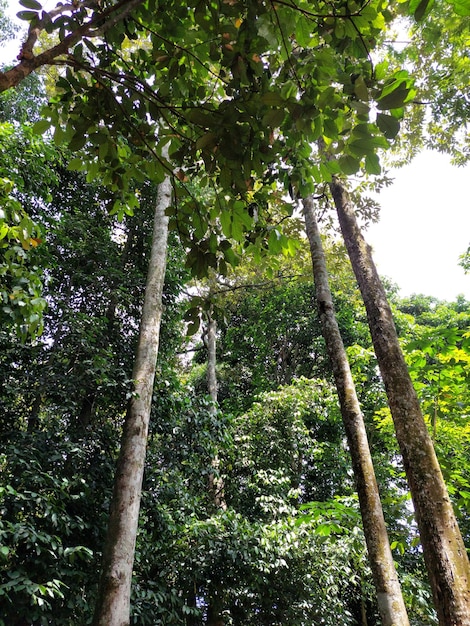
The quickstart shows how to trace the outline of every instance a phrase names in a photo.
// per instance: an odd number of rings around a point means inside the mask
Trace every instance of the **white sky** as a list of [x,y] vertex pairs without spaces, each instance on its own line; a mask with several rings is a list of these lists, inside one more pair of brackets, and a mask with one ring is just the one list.
[[374,250],[374,257],[380,274],[387,276],[398,285],[402,296],[420,293],[447,300],[454,300],[460,293],[470,300],[470,274],[466,275],[458,264],[459,256],[465,252],[470,242],[470,196],[467,190],[470,180],[470,164],[461,169],[451,165],[448,156],[439,153],[427,151],[417,156],[411,164],[393,172],[394,184],[380,193],[381,215],[379,222],[370,226],[365,235]]
[[[388,277],[399,286],[401,296],[420,293],[451,301],[460,293],[470,300],[470,274],[466,275],[458,263],[459,255],[463,254],[470,243],[470,195],[468,191],[470,180],[470,166],[459,168],[452,166],[448,156],[433,152],[423,152],[410,164],[394,172],[394,184],[381,192],[379,200],[382,207],[380,221],[369,228],[365,235],[374,250],[374,257],[380,274]],[[0,47],[0,61],[12,62],[18,52],[18,42]],[[21,7],[17,2],[9,1],[12,18]]]

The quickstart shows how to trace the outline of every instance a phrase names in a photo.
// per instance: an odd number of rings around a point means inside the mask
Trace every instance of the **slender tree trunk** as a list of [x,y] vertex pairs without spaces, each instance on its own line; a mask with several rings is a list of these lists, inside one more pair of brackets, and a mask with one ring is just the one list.
[[316,296],[324,337],[332,366],[355,477],[369,559],[375,585],[380,616],[383,626],[410,626],[393,560],[365,427],[346,352],[338,326],[328,279],[325,256],[314,210],[313,199],[309,197],[303,201],[306,230],[311,252]]
[[[214,415],[216,411],[216,405],[218,398],[218,390],[216,370],[216,338],[217,326],[216,322],[212,316],[212,310],[209,310],[208,317],[205,341],[208,354],[207,363],[207,376],[206,376],[208,392],[214,404],[213,409]],[[223,602],[222,598],[223,590],[220,584],[216,579],[216,575],[214,575],[214,579],[209,586],[208,608],[206,626],[223,626],[224,622],[222,615],[223,606]],[[217,510],[226,510],[226,505],[224,491],[224,482],[222,477],[218,475],[220,464],[219,456],[216,454],[211,463],[214,471],[209,474],[209,492],[213,507]]]
[[34,432],[38,429],[39,425],[39,415],[43,399],[41,393],[37,392],[31,407],[31,411],[28,417],[27,426],[27,431],[30,433]]
[[399,445],[413,501],[425,559],[440,626],[470,626],[470,565],[462,538],[437,459],[399,343],[390,307],[371,255],[371,250],[365,241],[356,220],[348,193],[340,181],[334,180],[330,185],[346,247],[364,300],[375,351],[385,387]]
[[[214,404],[212,411],[216,414],[216,406],[218,399],[218,388],[216,370],[216,342],[217,324],[212,315],[212,310],[209,310],[207,325],[205,336],[205,343],[208,354],[207,363],[207,372],[206,379],[208,392]],[[220,461],[217,454],[212,461],[212,466],[215,472],[209,474],[209,491],[212,502],[216,510],[226,510],[226,505],[224,491],[224,483],[223,478],[217,475],[220,465]]]
[[212,316],[212,312],[209,312],[208,317],[206,337],[206,346],[208,354],[207,363],[207,384],[208,392],[215,405],[218,399],[218,392],[216,372],[216,339],[217,325]]
[[92,421],[93,416],[95,407],[95,403],[97,394],[95,390],[91,391],[85,392],[77,419],[78,424],[81,429],[86,429]]
[[93,626],[127,626],[130,622],[130,592],[144,468],[149,420],[159,341],[159,335],[162,312],[162,293],[165,273],[168,231],[168,219],[164,212],[169,205],[171,194],[171,184],[168,176],[159,187],[156,204],[152,243],[138,343],[133,371],[134,393],[128,405],[117,466],[107,534],[103,555],[102,571],[96,608],[93,622]]
[[224,626],[224,621],[222,615],[221,615],[223,607],[221,599],[217,596],[212,596],[210,599],[210,603],[208,607],[207,622],[207,626]]
[[[193,609],[197,609],[197,589],[194,583],[193,587],[188,594],[187,599],[187,606]],[[199,626],[200,622],[200,618],[197,615],[191,614],[186,616],[185,626]]]

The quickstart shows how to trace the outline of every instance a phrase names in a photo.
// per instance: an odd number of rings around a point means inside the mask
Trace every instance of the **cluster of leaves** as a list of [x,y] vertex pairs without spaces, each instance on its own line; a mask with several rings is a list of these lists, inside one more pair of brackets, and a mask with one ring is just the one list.
[[[244,410],[251,405],[255,396],[264,391],[288,384],[296,377],[325,377],[330,370],[318,319],[311,273],[311,264],[306,243],[298,232],[299,241],[295,256],[279,256],[255,267],[245,260],[214,292],[211,298],[216,304],[219,298],[223,304],[223,316],[219,315],[220,345],[218,364],[219,400],[228,410]],[[331,268],[335,302],[341,331],[346,345],[359,344],[367,347],[370,343],[364,313],[342,247],[329,240],[325,243]],[[264,271],[266,264],[271,272]]]
[[[4,235],[5,243],[22,236],[45,276],[42,295],[49,305],[43,314],[45,339],[22,342],[8,331],[1,334],[0,385],[2,389],[0,431],[2,443],[1,472],[1,518],[2,616],[5,624],[30,623],[87,623],[93,607],[116,453],[127,394],[144,287],[155,192],[151,184],[143,185],[140,192],[142,200],[139,214],[120,223],[107,212],[109,200],[99,187],[87,182],[83,176],[67,170],[65,155],[56,147],[32,137],[30,129],[2,125],[2,147],[5,151],[2,167],[15,178],[16,186],[4,207],[12,207],[47,234],[47,240],[34,248],[28,238],[39,233],[13,223],[12,231]],[[175,347],[181,340],[178,323],[180,318],[179,287],[185,276],[181,249],[176,243],[171,247],[164,297],[166,321],[162,329],[162,372],[174,361]]]
[[[231,2],[136,2],[126,19],[113,19],[115,7],[76,2],[45,13],[37,0],[22,0],[23,16],[35,30],[58,35],[66,68],[36,130],[51,135],[52,144],[24,142],[7,163],[17,194],[5,182],[5,244],[33,248],[38,232],[16,227],[14,220],[24,210],[48,226],[48,246],[37,249],[48,276],[45,342],[21,348],[7,336],[1,363],[6,392],[3,432],[7,447],[2,462],[2,557],[9,578],[1,588],[14,624],[18,610],[31,621],[88,619],[103,532],[105,508],[138,323],[154,187],[177,164],[171,224],[187,251],[186,266],[195,276],[207,275],[212,266],[225,275],[244,253],[259,261],[263,252],[302,254],[279,226],[293,208],[281,202],[280,182],[293,198],[309,194],[338,174],[381,173],[378,151],[387,148],[398,133],[405,106],[417,94],[409,73],[380,62],[373,68],[369,53],[393,18],[394,7],[377,0],[361,5],[351,0],[287,3]],[[194,624],[206,619],[215,598],[233,623],[346,624],[360,620],[363,596],[370,619],[376,618],[355,503],[350,500],[353,487],[338,411],[317,326],[309,281],[279,277],[273,290],[228,299],[222,331],[221,401],[237,413],[231,418],[178,383],[173,355],[181,341],[179,307],[180,285],[185,276],[177,237],[172,242],[165,300],[167,314],[155,394],[140,534],[137,546],[132,620],[137,624]],[[361,389],[384,480],[385,502],[398,554],[412,543],[402,491],[403,475],[387,430],[382,390],[354,292],[340,276],[336,298],[342,329],[360,377]],[[441,333],[440,355],[430,354],[431,338],[420,336],[411,353],[425,401],[432,382],[463,389],[468,361],[466,336]],[[407,573],[417,619],[431,619],[417,551],[402,563]],[[207,484],[218,455],[228,510],[215,512]],[[467,503],[467,479],[444,453],[449,480],[458,475],[457,504]],[[43,166],[57,153],[53,145],[77,152],[65,169],[61,158],[53,171]],[[419,20],[428,16],[429,2],[411,2],[407,10]],[[194,301],[187,319],[195,329],[199,313]],[[446,373],[450,365],[457,365],[455,377]],[[314,153],[315,142],[322,144],[322,155]],[[305,514],[298,508],[313,499]],[[99,178],[108,192],[92,183]],[[311,382],[300,375],[322,377]]]
[[[146,476],[142,520],[136,556],[136,582],[133,601],[134,623],[198,623],[205,620],[216,588],[224,615],[235,625],[250,622],[299,624],[316,623],[321,615],[326,624],[333,624],[339,615],[345,624],[353,623],[360,613],[361,592],[368,597],[368,610],[374,615],[371,586],[364,568],[366,557],[364,543],[357,528],[357,514],[344,518],[341,532],[322,533],[320,526],[298,516],[299,500],[309,497],[306,490],[323,496],[339,487],[341,471],[337,462],[341,436],[338,432],[339,413],[330,386],[320,382],[301,380],[296,385],[262,396],[250,412],[235,419],[214,412],[202,399],[191,399],[187,389],[170,383],[160,385],[156,401],[156,411],[160,418],[153,425]],[[214,511],[207,489],[207,474],[213,470],[209,462],[217,449],[220,453],[227,510]],[[328,466],[335,463],[338,481],[335,488],[325,472],[328,487],[320,488],[319,468]],[[325,432],[330,430],[331,445],[324,443]],[[352,485],[346,476],[348,494]]]
[[468,421],[470,402],[469,392],[470,340],[468,331],[469,321],[469,303],[461,298],[454,304],[443,303],[431,298],[416,297],[401,306],[414,315],[417,322],[413,328],[413,335],[405,343],[405,353],[410,372],[433,437],[440,464],[451,496],[456,506],[462,533],[468,539],[468,509],[470,497],[470,478],[468,448]]
[[[120,217],[133,211],[138,202],[135,187],[147,179],[156,183],[177,164],[180,168],[175,180],[176,199],[171,221],[190,249],[187,262],[194,275],[205,275],[211,266],[225,274],[227,264],[238,262],[233,243],[243,244],[249,234],[252,244],[264,246],[275,253],[290,244],[279,230],[267,225],[267,199],[278,192],[279,181],[296,196],[311,193],[317,184],[331,180],[332,175],[356,173],[362,166],[370,174],[381,173],[377,152],[387,147],[398,131],[404,105],[415,95],[409,75],[404,70],[390,72],[386,62],[372,66],[369,54],[394,16],[394,7],[373,1],[364,6],[354,2],[279,4],[245,2],[166,4],[164,12],[154,1],[137,3],[129,17],[108,28],[99,8],[83,4],[41,13],[37,0],[27,0],[22,17],[38,30],[58,34],[70,54],[61,60],[67,67],[56,83],[57,92],[35,128],[42,133],[52,127],[54,142],[83,152],[69,164],[74,169],[87,169],[89,180],[99,176],[117,198],[113,209]],[[194,182],[214,188],[209,210],[191,189]],[[311,145],[320,139],[327,143],[329,158],[314,160]],[[100,18],[107,29],[103,40],[95,39],[93,25]],[[253,219],[253,205],[263,218],[259,224]],[[163,145],[169,144],[169,160],[163,156]]]
[[0,469],[2,484],[0,495],[0,551],[2,578],[0,593],[2,608],[2,624],[20,624],[27,620],[38,624],[59,623],[71,623],[71,618],[85,621],[93,598],[99,554],[106,517],[106,502],[110,495],[113,460],[106,451],[114,435],[111,430],[103,431],[100,439],[96,436],[73,442],[69,440],[60,423],[56,421],[44,426],[42,432],[28,433],[22,432],[2,433],[2,454],[0,458]]
[[43,283],[40,270],[40,249],[44,240],[44,227],[38,221],[38,207],[50,198],[50,186],[56,184],[56,177],[53,171],[57,156],[42,140],[33,134],[30,127],[19,128],[9,122],[0,122],[0,145],[3,155],[0,171],[0,270],[1,316],[2,321],[15,329],[23,341],[29,336],[36,336],[41,334],[43,327],[43,313],[46,306],[46,301],[43,296]]
[[17,27],[12,21],[6,14],[7,4],[5,0],[0,1],[0,44],[11,39],[14,37],[17,30]]
[[0,178],[0,202],[2,206],[0,210],[0,282],[1,314],[0,320],[15,327],[19,335],[24,339],[29,334],[33,335],[40,334],[42,330],[42,314],[47,302],[41,297],[42,291],[42,284],[38,275],[38,268],[32,264],[28,252],[41,243],[41,232],[39,228],[23,210],[20,203],[11,194],[13,190],[13,183],[5,178]]

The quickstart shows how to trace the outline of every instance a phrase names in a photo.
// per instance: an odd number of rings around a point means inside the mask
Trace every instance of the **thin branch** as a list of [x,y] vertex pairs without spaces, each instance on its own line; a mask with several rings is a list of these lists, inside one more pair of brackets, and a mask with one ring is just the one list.
[[211,295],[218,295],[243,289],[261,289],[268,288],[274,284],[274,283],[286,280],[295,280],[299,278],[304,278],[308,276],[308,274],[304,274],[300,274],[286,275],[280,275],[273,279],[269,281],[265,281],[258,283],[250,283],[239,285],[231,286],[226,284],[219,280],[218,282],[225,288],[213,291]]
[[293,2],[289,2],[285,0],[275,0],[277,5],[282,5],[292,9],[305,16],[310,18],[319,19],[325,19],[330,17],[339,18],[348,18],[352,16],[357,17],[361,15],[361,12],[365,7],[369,5],[371,0],[367,0],[356,12],[350,13],[341,14],[337,14],[333,8],[331,13],[321,14],[323,13],[315,13],[310,11],[306,9],[301,8]]
[[361,32],[360,31],[352,18],[358,16],[356,15],[350,15],[352,16],[347,16],[350,22],[353,26],[357,33],[366,53],[370,64],[371,66],[371,76],[373,76],[375,72],[373,61],[368,47]]
[[149,27],[143,24],[137,20],[133,19],[134,22],[159,39],[163,42],[171,45],[175,48],[182,51],[192,58],[197,62],[213,76],[218,80],[219,80],[226,85],[229,85],[229,82],[224,80],[221,76],[209,68],[199,57],[188,49],[181,46],[169,40]]

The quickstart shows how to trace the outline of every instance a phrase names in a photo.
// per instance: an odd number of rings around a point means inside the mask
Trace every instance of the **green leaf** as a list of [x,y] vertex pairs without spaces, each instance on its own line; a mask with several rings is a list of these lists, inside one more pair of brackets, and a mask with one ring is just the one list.
[[410,92],[410,88],[406,87],[404,83],[401,83],[395,90],[388,94],[382,97],[377,100],[377,105],[378,109],[382,110],[395,109],[401,107],[404,103]]
[[22,6],[28,9],[34,10],[35,11],[39,11],[42,9],[42,5],[36,0],[20,0],[19,3]]
[[365,168],[367,173],[373,175],[379,175],[381,172],[381,167],[379,157],[375,153],[366,155],[365,164]]
[[265,92],[261,97],[261,101],[265,104],[269,106],[283,106],[285,103],[285,101],[279,93],[269,92]]
[[195,145],[196,149],[213,148],[216,144],[217,139],[217,135],[212,132],[208,132],[198,138]]
[[220,214],[220,220],[223,233],[228,239],[230,237],[232,233],[231,222],[231,215],[229,211],[225,210],[223,210]]
[[18,19],[26,21],[31,21],[37,18],[38,17],[38,13],[33,11],[20,11],[15,15],[19,18]]
[[325,523],[323,523],[318,525],[315,529],[315,533],[321,536],[328,536],[332,533],[332,528],[331,524]]
[[325,117],[323,125],[323,134],[327,137],[331,139],[338,139],[338,127],[336,121],[329,117]]
[[194,228],[194,234],[197,239],[202,239],[204,236],[207,229],[207,222],[204,220],[199,212],[194,212],[192,216],[192,220]]
[[241,243],[244,239],[244,235],[243,226],[242,222],[238,219],[232,219],[232,238]]
[[282,124],[285,115],[284,110],[280,109],[270,109],[263,117],[262,123],[266,126],[272,128],[278,127]]
[[382,61],[375,66],[375,77],[377,80],[381,80],[385,79],[386,76],[389,69],[389,62],[387,61]]
[[410,0],[409,8],[409,12],[413,15],[416,21],[420,21],[429,14],[434,3],[434,0]]
[[354,139],[347,145],[349,149],[353,155],[359,157],[365,155],[372,154],[378,149],[388,148],[388,142],[383,136],[366,136]]
[[378,113],[376,118],[376,122],[378,127],[381,131],[388,139],[392,139],[398,134],[400,127],[400,122],[393,116],[388,115],[383,113]]
[[298,43],[301,47],[309,47],[310,41],[312,37],[312,30],[311,26],[307,20],[299,12],[299,18],[296,25],[295,30],[295,36]]
[[234,266],[238,265],[239,261],[238,257],[235,253],[232,247],[223,250],[224,258],[230,265]]
[[145,161],[144,166],[146,173],[150,180],[157,184],[161,183],[165,179],[166,172],[162,163],[155,159]]
[[282,250],[282,243],[280,235],[278,231],[273,229],[270,233],[268,240],[268,247],[270,252],[275,255],[280,253]]
[[348,176],[356,173],[360,168],[360,160],[356,158],[349,155],[344,155],[339,158],[338,162],[342,173]]
[[391,550],[398,549],[399,553],[403,555],[405,551],[405,546],[404,548],[403,542],[399,541],[393,541],[390,546]]
[[7,557],[10,551],[10,550],[8,546],[1,546],[0,549],[0,554],[5,557]]
[[369,105],[365,102],[364,102],[357,100],[358,101],[353,101],[349,102],[349,106],[353,109],[360,115],[366,115],[369,113],[370,109]]
[[369,92],[364,79],[362,76],[359,76],[354,83],[354,92],[359,100],[367,102],[369,99]]
[[49,120],[42,119],[38,121],[33,125],[33,132],[37,134],[42,134],[48,130],[50,128],[51,124]]
[[85,169],[84,161],[80,158],[77,157],[70,160],[67,165],[67,169],[71,171],[81,171]]
[[454,10],[455,14],[462,16],[466,16],[470,15],[470,0],[449,0],[450,3]]
[[75,151],[80,150],[85,145],[87,140],[87,135],[83,134],[76,133],[70,142],[68,147],[72,152]]

